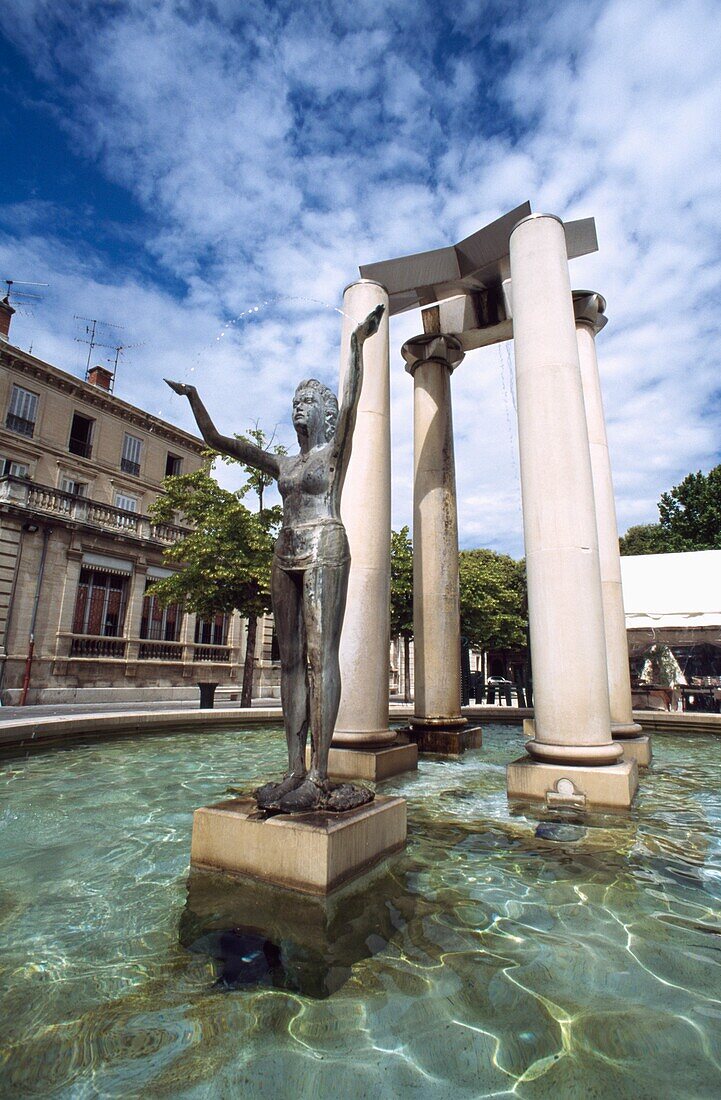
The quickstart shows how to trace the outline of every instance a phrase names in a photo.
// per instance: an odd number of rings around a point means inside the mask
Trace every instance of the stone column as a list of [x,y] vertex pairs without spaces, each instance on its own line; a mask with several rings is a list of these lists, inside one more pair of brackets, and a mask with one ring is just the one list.
[[[415,707],[411,725],[414,732],[458,731],[467,724],[460,710],[460,626],[457,513],[450,382],[451,372],[462,361],[464,354],[459,339],[450,335],[425,333],[403,345],[402,353],[414,382],[414,490],[413,513],[414,580],[414,635]],[[425,743],[430,738],[421,740],[421,748],[431,747]]]
[[615,502],[595,341],[596,335],[606,325],[605,301],[600,294],[577,290],[573,295],[575,322],[589,442],[597,524],[612,732],[614,738],[637,738],[643,730],[633,721],[628,653]]
[[388,293],[378,282],[362,279],[350,285],[344,292],[339,393],[340,398],[347,373],[351,331],[380,303],[386,307],[378,333],[364,344],[364,373],[350,460],[342,492],[341,513],[350,545],[351,561],[347,601],[339,652],[342,694],[332,745],[358,748],[388,744],[396,739],[396,732],[389,729],[390,577],[390,544],[391,522],[390,499],[390,410]]
[[525,745],[534,760],[563,765],[613,765],[621,755],[621,747],[612,741],[598,547],[590,455],[563,224],[557,217],[539,214],[522,220],[511,233],[510,248],[521,475],[531,646],[534,673],[535,737]]

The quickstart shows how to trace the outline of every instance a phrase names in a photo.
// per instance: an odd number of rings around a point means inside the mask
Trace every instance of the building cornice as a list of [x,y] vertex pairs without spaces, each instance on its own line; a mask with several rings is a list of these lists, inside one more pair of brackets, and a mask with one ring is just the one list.
[[110,394],[43,361],[9,344],[1,344],[0,349],[0,365],[10,369],[19,369],[24,374],[71,396],[96,409],[120,418],[126,423],[153,434],[170,442],[200,454],[208,448],[203,440]]

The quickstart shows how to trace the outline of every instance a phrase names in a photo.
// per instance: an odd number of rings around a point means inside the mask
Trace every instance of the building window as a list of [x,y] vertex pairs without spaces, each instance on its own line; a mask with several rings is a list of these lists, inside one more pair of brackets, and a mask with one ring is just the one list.
[[13,431],[29,437],[33,437],[37,415],[38,399],[37,395],[17,385],[13,385],[10,403],[6,419],[6,427]]
[[140,633],[142,639],[176,642],[179,640],[182,611],[180,604],[173,604],[163,607],[156,595],[147,593],[147,587],[154,582],[149,580],[146,584],[146,593],[144,597],[142,611]]
[[137,513],[138,509],[138,497],[124,492],[116,492],[114,500],[115,507],[124,511],[133,513]]
[[61,491],[78,497],[83,497],[87,496],[88,484],[68,477],[62,477],[60,486]]
[[29,468],[28,464],[16,461],[9,458],[0,458],[0,472],[2,476],[10,476],[20,478],[29,478]]
[[142,440],[128,433],[124,435],[121,463],[121,470],[134,476],[140,476],[141,465]]
[[76,601],[73,625],[73,633],[110,637],[121,637],[127,603],[128,577],[95,569],[83,568],[81,572]]
[[227,645],[227,639],[230,617],[227,613],[219,612],[210,619],[197,618],[195,629],[195,644],[223,646]]
[[165,476],[179,476],[182,470],[182,458],[169,452],[168,452],[166,461]]
[[75,412],[72,420],[68,448],[70,453],[87,458],[91,458],[92,448],[92,436],[94,424],[93,420]]

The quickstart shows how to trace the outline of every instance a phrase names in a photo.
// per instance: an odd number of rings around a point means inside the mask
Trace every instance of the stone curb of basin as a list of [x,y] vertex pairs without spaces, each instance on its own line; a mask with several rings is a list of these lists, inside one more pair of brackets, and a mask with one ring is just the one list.
[[[136,712],[77,713],[62,715],[0,719],[0,751],[27,750],[36,747],[50,747],[84,739],[100,740],[115,737],[176,731],[200,731],[278,724],[281,716],[280,706],[214,710],[175,710]],[[652,711],[634,711],[634,719],[647,733],[721,734],[721,714],[696,714]],[[463,707],[463,717],[496,723],[517,724],[534,715],[531,708],[484,706]],[[389,721],[403,723],[413,715],[412,705],[391,704]]]

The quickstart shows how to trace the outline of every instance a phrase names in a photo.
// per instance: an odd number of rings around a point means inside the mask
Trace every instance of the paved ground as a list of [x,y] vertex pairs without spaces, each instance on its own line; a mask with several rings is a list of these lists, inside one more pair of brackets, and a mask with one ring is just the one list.
[[[27,718],[61,716],[77,714],[108,713],[141,713],[186,710],[190,711],[199,709],[198,699],[189,700],[153,701],[134,704],[129,702],[59,704],[52,705],[0,706],[0,722]],[[251,705],[255,708],[280,708],[279,699],[254,699]],[[221,699],[215,703],[215,710],[239,710],[239,703]]]
[[[136,704],[129,702],[86,703],[16,706],[0,706],[0,723],[25,719],[66,716],[97,713],[128,714],[171,711],[191,711],[199,709],[198,699],[142,702]],[[280,701],[276,698],[257,698],[252,701],[252,708],[270,709],[280,709]],[[239,710],[239,703],[220,696],[216,701],[214,710]],[[404,706],[404,701],[401,696],[390,696],[390,706]],[[503,707],[503,711],[516,709]]]

